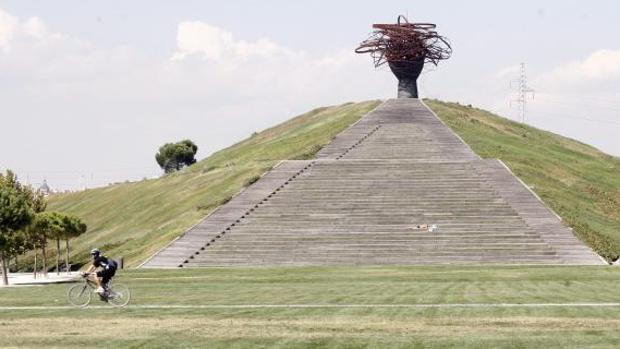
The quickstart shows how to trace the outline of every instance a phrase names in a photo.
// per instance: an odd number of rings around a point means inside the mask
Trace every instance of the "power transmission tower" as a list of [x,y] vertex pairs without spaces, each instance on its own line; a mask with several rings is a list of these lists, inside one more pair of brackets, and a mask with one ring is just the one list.
[[533,100],[535,91],[527,85],[527,77],[525,69],[525,63],[520,63],[520,77],[517,79],[510,82],[510,87],[517,90],[517,95],[516,99],[512,100],[510,104],[512,105],[513,102],[518,104],[521,121],[521,123],[525,123],[527,99],[530,94]]

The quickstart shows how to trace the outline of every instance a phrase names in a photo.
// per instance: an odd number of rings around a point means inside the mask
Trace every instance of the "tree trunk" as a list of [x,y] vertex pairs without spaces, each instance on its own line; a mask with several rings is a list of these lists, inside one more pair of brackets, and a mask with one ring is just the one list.
[[0,260],[2,273],[3,285],[7,286],[8,284],[8,270],[5,259],[4,252],[2,251],[0,251]]
[[43,274],[46,279],[47,277],[47,262],[46,247],[47,241],[45,240],[44,239],[41,245],[42,257]]
[[70,253],[69,250],[69,239],[67,239],[65,240],[66,244],[65,259],[65,267],[68,275],[70,273],[69,260]]
[[38,278],[37,277],[37,257],[38,257],[37,248],[36,244],[34,244],[34,258],[33,275],[34,279]]
[[60,275],[60,240],[58,237],[56,240],[56,249],[57,247],[56,254],[56,269],[57,275]]

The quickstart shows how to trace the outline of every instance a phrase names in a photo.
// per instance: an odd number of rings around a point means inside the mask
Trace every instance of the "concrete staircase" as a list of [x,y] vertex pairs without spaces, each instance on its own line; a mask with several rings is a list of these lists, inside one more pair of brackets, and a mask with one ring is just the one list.
[[[474,153],[420,101],[413,99],[397,99],[387,101],[338,136],[311,161],[285,161],[145,263],[143,267],[181,267],[257,265],[418,264],[446,263],[499,264],[602,264],[602,260],[574,237],[570,229],[498,160],[482,160]],[[435,225],[439,228],[432,232],[417,226]]]

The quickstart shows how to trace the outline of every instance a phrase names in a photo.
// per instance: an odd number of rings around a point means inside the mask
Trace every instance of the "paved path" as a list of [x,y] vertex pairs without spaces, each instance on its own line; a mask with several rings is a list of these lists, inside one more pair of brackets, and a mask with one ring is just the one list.
[[[47,284],[73,282],[79,275],[77,272],[75,272],[68,275],[65,273],[61,273],[59,276],[55,273],[48,273],[47,278],[40,274],[38,274],[35,280],[32,273],[9,273],[9,287],[16,286],[38,286]],[[7,286],[0,285],[0,288]]]

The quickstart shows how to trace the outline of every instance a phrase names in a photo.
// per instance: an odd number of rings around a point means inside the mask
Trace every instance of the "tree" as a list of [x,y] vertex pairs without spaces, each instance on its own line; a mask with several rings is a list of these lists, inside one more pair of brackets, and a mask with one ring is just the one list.
[[158,152],[155,156],[158,165],[163,169],[165,173],[169,173],[180,170],[185,166],[190,166],[196,162],[195,156],[197,152],[198,148],[191,140],[183,140],[176,143],[167,143],[160,147]]
[[38,244],[41,249],[42,256],[43,270],[44,275],[47,275],[47,240],[51,238],[55,239],[62,234],[62,222],[61,215],[55,212],[42,212],[37,214],[36,214],[30,231],[34,234],[33,239],[38,242]]
[[45,211],[47,207],[47,203],[45,194],[42,192],[38,190],[34,191],[35,190],[29,190],[27,191],[29,203],[34,213],[39,213]]
[[24,230],[13,231],[9,238],[8,250],[5,256],[9,263],[8,262],[9,267],[8,268],[10,272],[10,262],[11,257],[14,258],[15,263],[15,268],[17,271],[19,267],[18,260],[18,256],[27,252],[33,248],[29,241],[28,237]]
[[[35,219],[33,221],[29,226],[25,228],[25,234],[29,245],[30,245],[34,255],[33,266],[33,276],[36,280],[38,269],[38,249],[41,245],[42,241],[41,233],[37,232],[34,225]],[[35,216],[36,218],[36,213]]]
[[47,212],[39,214],[35,217],[33,230],[37,232],[37,236],[34,240],[39,242],[44,260],[44,271],[47,271],[46,262],[46,248],[47,239],[54,239],[56,243],[56,273],[60,274],[60,262],[61,254],[60,241],[65,240],[66,244],[65,265],[69,267],[69,240],[82,234],[87,230],[86,224],[82,222],[80,218],[72,215],[55,212]]
[[66,226],[65,227],[64,220],[65,216],[59,213],[55,218],[57,221],[55,227],[51,232],[51,236],[56,242],[56,272],[58,276],[60,273],[60,243],[61,239],[64,239]]
[[64,232],[64,237],[66,245],[65,258],[65,263],[68,273],[69,271],[69,265],[70,255],[69,240],[78,236],[86,232],[87,230],[87,225],[79,218],[75,216],[71,215],[64,215],[62,219]]
[[15,237],[16,232],[27,226],[31,221],[33,217],[33,212],[29,204],[29,190],[20,184],[13,172],[7,170],[5,175],[0,174],[0,267],[2,272],[4,285],[8,285],[8,271],[6,257],[14,251],[14,245],[18,243]]
[[[37,247],[41,245],[42,239],[39,233],[38,235],[32,224],[24,229],[24,236],[26,237],[27,245],[27,249],[32,249],[34,253],[33,268],[33,276],[36,280],[37,274],[37,258],[38,256]],[[44,193],[40,191],[34,191],[30,190],[28,195],[29,199],[29,203],[31,207],[35,214],[41,213],[45,210],[47,206],[47,202]]]

